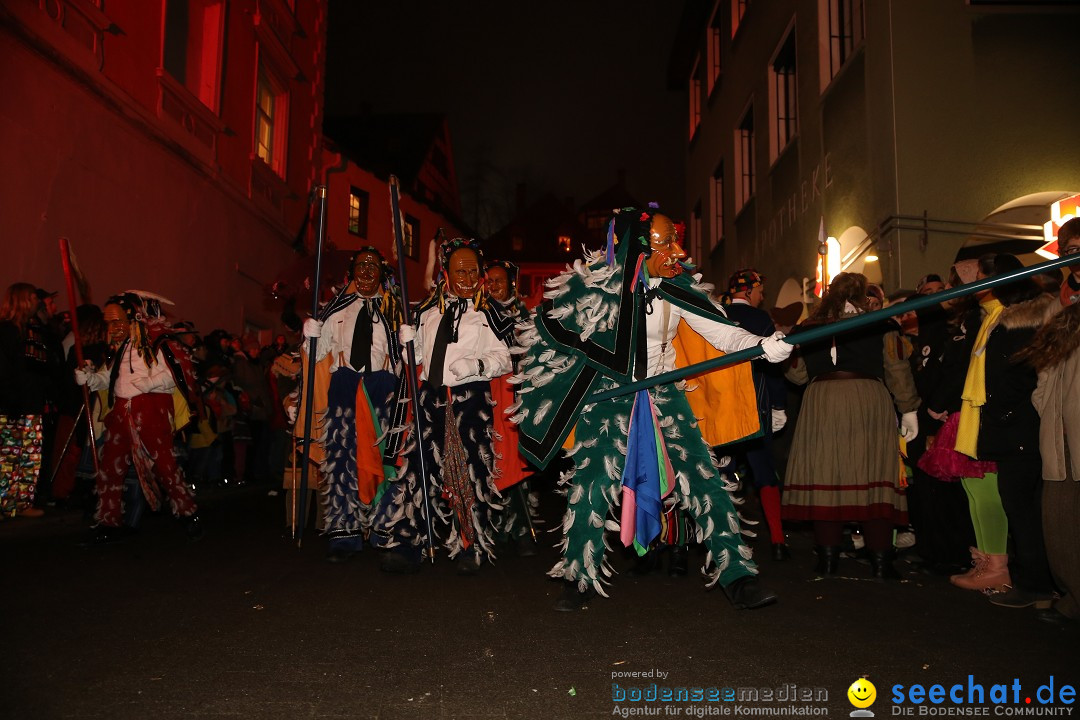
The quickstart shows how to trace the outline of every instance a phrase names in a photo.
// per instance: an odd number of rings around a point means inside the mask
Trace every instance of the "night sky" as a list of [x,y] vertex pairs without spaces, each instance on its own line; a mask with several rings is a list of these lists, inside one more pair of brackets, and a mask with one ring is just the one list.
[[667,88],[667,65],[682,6],[681,0],[579,0],[438,2],[330,0],[326,100],[327,115],[369,112],[440,112],[448,115],[465,220],[482,236],[500,228],[513,208],[516,185],[526,182],[529,203],[546,191],[582,204],[615,183],[619,167],[626,169],[628,190],[642,202],[655,201],[680,216],[684,204],[685,94]]

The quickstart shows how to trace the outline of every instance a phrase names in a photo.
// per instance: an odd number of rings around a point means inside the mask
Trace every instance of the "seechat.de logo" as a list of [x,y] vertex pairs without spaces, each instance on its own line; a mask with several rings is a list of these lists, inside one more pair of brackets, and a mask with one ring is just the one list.
[[867,709],[873,704],[876,699],[876,689],[874,685],[865,678],[859,678],[849,686],[847,693],[848,701],[857,709],[850,713],[850,717],[874,717],[874,713]]

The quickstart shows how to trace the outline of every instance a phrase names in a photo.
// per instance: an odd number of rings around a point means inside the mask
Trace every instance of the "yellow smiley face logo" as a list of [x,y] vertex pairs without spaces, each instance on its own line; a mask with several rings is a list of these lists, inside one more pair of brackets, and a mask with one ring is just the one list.
[[848,688],[847,695],[849,700],[854,707],[862,709],[868,707],[873,704],[876,698],[876,689],[873,684],[864,678],[859,678]]

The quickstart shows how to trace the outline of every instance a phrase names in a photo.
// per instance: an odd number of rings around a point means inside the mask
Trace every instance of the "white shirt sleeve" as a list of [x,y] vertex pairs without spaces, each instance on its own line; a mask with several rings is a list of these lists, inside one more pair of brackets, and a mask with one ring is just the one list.
[[701,335],[715,348],[723,352],[728,353],[750,348],[760,344],[762,337],[748,331],[736,325],[723,323],[692,313],[679,309],[679,314],[695,332]]

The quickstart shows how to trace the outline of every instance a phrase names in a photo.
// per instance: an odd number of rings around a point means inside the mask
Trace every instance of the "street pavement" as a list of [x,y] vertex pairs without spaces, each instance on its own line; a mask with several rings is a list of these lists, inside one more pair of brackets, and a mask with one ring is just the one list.
[[[44,518],[0,522],[0,561],[5,569],[0,587],[0,718],[348,718],[398,720],[456,718],[586,718],[644,716],[688,717],[764,715],[786,706],[819,716],[847,717],[853,709],[846,689],[862,675],[875,684],[877,718],[929,706],[893,702],[912,685],[952,687],[1009,685],[1010,704],[994,706],[986,696],[990,717],[1015,710],[1072,711],[1073,705],[1042,706],[1035,692],[1052,677],[1057,701],[1063,685],[1080,685],[1080,628],[1046,625],[1032,611],[997,608],[977,593],[957,590],[945,578],[918,574],[904,561],[905,581],[882,584],[867,581],[868,568],[852,559],[843,561],[843,578],[814,579],[810,533],[796,528],[789,536],[795,558],[783,564],[760,558],[762,581],[780,592],[778,605],[755,611],[734,611],[720,590],[705,592],[701,578],[619,573],[609,590],[610,599],[598,598],[577,614],[551,611],[561,586],[544,575],[555,560],[555,535],[546,532],[538,556],[520,558],[508,553],[473,577],[460,577],[443,554],[416,576],[384,576],[370,549],[344,565],[325,562],[325,540],[312,532],[299,547],[283,538],[283,496],[270,497],[264,485],[199,494],[208,532],[202,542],[189,542],[177,520],[150,515],[139,534],[123,544],[98,549],[78,546],[89,534],[81,512],[54,511]],[[689,701],[650,702],[651,694],[687,687]],[[557,498],[543,505],[549,528],[558,526]],[[817,697],[814,702],[785,702],[803,691]],[[693,688],[716,693],[694,703]],[[616,550],[616,567],[625,570],[630,563]],[[724,702],[727,687],[743,702]]]

